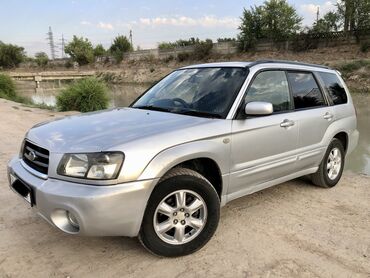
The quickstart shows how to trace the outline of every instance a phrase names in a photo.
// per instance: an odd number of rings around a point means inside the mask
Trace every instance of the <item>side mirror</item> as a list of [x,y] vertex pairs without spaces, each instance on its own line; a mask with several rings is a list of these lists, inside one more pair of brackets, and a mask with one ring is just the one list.
[[255,102],[250,102],[246,104],[245,109],[245,114],[251,116],[260,116],[269,115],[273,113],[273,106],[272,104],[268,102],[264,102],[254,101]]

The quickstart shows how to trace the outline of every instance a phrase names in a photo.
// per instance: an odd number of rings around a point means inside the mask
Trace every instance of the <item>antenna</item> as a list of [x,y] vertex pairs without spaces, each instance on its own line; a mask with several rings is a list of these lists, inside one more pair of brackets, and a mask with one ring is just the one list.
[[50,51],[52,60],[55,60],[55,55],[56,51],[55,50],[55,46],[54,42],[53,33],[51,28],[49,25],[49,30],[47,34],[48,35],[47,40],[49,41],[48,43],[50,47]]

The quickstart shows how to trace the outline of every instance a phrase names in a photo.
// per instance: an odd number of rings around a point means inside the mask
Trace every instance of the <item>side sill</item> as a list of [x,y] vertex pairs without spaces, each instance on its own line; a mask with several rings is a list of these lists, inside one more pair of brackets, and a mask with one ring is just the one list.
[[225,204],[233,200],[244,196],[249,195],[262,190],[281,183],[300,177],[306,175],[314,173],[318,170],[318,167],[315,167],[303,170],[302,170],[286,176],[260,184],[250,187],[246,185],[245,189],[242,190],[225,196]]

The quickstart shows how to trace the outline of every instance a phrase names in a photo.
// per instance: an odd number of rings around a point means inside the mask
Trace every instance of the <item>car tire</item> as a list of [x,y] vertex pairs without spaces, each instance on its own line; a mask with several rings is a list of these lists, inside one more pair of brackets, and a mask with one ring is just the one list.
[[327,150],[317,172],[311,175],[311,179],[314,184],[321,187],[328,188],[334,187],[339,181],[342,175],[345,159],[345,153],[344,148],[340,140],[334,138],[329,145]]
[[209,181],[197,172],[190,169],[177,167],[169,171],[160,181],[153,191],[147,205],[139,234],[139,239],[143,246],[155,255],[169,257],[174,257],[187,255],[196,251],[203,247],[211,238],[217,229],[220,213],[220,199],[215,189]]

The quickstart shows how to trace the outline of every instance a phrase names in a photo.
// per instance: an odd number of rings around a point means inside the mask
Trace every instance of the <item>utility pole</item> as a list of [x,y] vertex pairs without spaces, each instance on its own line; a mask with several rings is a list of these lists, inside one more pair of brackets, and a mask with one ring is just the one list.
[[52,60],[55,60],[56,57],[55,56],[56,50],[55,52],[55,47],[53,33],[51,28],[49,25],[49,30],[47,34],[48,36],[47,38],[49,46],[50,46],[50,51]]
[[318,22],[320,14],[320,6],[318,6],[317,9],[317,15],[316,22]]
[[133,45],[132,36],[132,30],[130,30],[129,37],[132,49],[133,49]]

